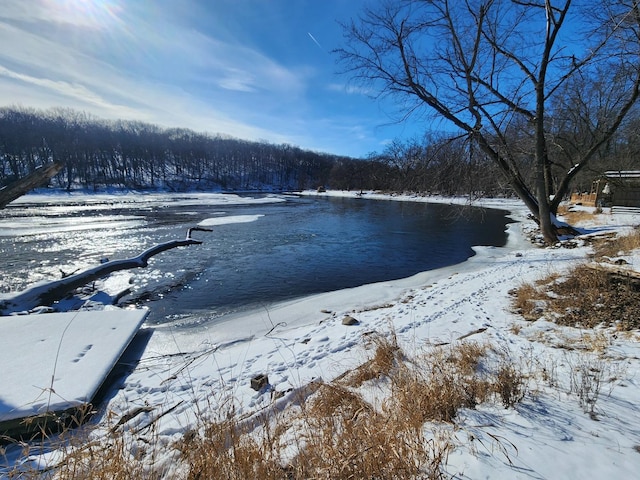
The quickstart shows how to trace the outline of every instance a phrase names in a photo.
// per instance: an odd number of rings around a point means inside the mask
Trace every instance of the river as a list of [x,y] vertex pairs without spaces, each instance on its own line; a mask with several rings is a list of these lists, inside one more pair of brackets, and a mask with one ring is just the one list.
[[207,322],[224,315],[298,297],[371,283],[408,277],[417,273],[463,262],[473,255],[472,245],[503,246],[506,242],[506,211],[429,203],[384,201],[350,198],[271,195],[194,194],[28,195],[0,211],[0,293],[19,291],[35,281],[60,278],[62,272],[69,273],[93,266],[104,258],[115,259],[132,257],[157,243],[183,238],[188,227],[200,224],[212,226],[212,232],[195,232],[194,237],[203,241],[201,245],[170,250],[152,258],[149,267],[115,274],[109,283],[113,290],[130,287],[132,292],[125,300],[150,307],[149,323],[158,324],[177,320],[189,324]]

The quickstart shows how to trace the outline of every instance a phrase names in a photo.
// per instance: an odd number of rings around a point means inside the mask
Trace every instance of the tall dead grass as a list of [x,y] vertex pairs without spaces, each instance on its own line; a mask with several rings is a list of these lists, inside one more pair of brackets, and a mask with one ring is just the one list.
[[[240,435],[230,434],[228,423],[215,429],[215,448],[210,448],[211,435],[192,443],[184,450],[189,457],[190,478],[212,478],[205,472],[222,471],[228,473],[224,478],[246,478],[257,475],[261,478],[286,478],[295,479],[318,478],[344,479],[359,478],[447,478],[446,467],[448,455],[455,447],[454,438],[436,425],[454,423],[460,408],[473,408],[482,402],[497,401],[512,407],[524,397],[526,379],[519,368],[507,357],[485,345],[469,342],[446,347],[435,347],[413,358],[408,358],[395,341],[379,337],[372,340],[376,347],[370,359],[355,370],[333,382],[319,384],[313,393],[299,402],[299,410],[263,419],[262,426],[257,430]],[[382,402],[372,402],[367,387],[381,381],[389,388]],[[238,458],[238,446],[242,447],[242,458]],[[224,467],[219,466],[220,461],[227,463]],[[246,465],[247,459],[254,463]]]
[[426,429],[416,428],[408,422],[400,420],[398,416],[376,410],[359,394],[339,385],[328,384],[322,386],[314,397],[310,399],[301,419],[298,433],[301,444],[297,454],[289,464],[290,478],[333,478],[338,479],[361,478],[444,478],[444,467],[451,445],[447,439],[439,439],[428,435]]
[[635,229],[634,231],[626,235],[618,236],[604,236],[594,243],[594,256],[597,258],[609,257],[610,258],[629,253],[640,248],[640,229]]
[[[601,325],[614,326],[623,331],[635,330],[640,327],[640,304],[637,299],[640,291],[640,281],[632,275],[619,274],[596,264],[584,264],[576,267],[561,277],[557,274],[552,274],[534,283],[525,283],[512,291],[513,297],[512,304],[514,311],[520,314],[527,320],[536,320],[544,316],[548,319],[562,325],[589,328]],[[640,230],[636,230],[630,234],[621,236],[609,235],[592,239],[595,259],[601,262],[640,249]]]
[[528,320],[536,320],[542,316],[561,325],[585,328],[593,328],[600,325],[613,326],[624,332],[640,328],[640,305],[638,298],[640,283],[630,278],[626,279],[614,276],[606,270],[580,264],[561,278],[554,275],[540,281],[537,286],[528,282],[517,289],[512,304],[515,310]]
[[[23,443],[21,458],[10,467],[4,464],[0,470],[0,478],[15,479],[35,479],[70,480],[101,480],[158,479],[165,478],[163,470],[154,468],[153,455],[149,456],[139,449],[138,442],[124,435],[117,435],[110,438],[93,439],[88,433],[91,427],[82,427],[78,429],[64,431],[59,435],[43,439],[41,443]],[[0,450],[4,453],[18,445],[8,444]]]
[[[457,446],[453,426],[461,408],[474,408],[483,402],[495,402],[511,408],[524,397],[526,379],[518,365],[506,355],[485,344],[469,342],[430,348],[410,358],[399,346],[395,336],[375,336],[369,339],[370,358],[359,367],[331,382],[311,385],[285,408],[269,408],[249,419],[241,420],[231,412],[217,412],[216,421],[201,415],[198,425],[179,441],[166,447],[173,452],[175,464],[170,477],[192,479],[290,479],[417,478],[438,479],[449,478],[446,469],[449,454]],[[100,441],[78,436],[67,441],[66,456],[51,471],[51,477],[67,480],[83,479],[170,478],[167,470],[156,465],[153,434],[146,437],[147,449],[121,429],[111,429],[111,436]]]

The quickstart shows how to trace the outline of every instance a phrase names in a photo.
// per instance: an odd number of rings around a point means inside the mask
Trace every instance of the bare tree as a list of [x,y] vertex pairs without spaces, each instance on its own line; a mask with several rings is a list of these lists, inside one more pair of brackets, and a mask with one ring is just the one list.
[[[348,73],[382,95],[391,95],[398,99],[403,120],[415,114],[451,125],[466,135],[499,167],[509,184],[535,217],[547,242],[557,241],[559,223],[555,217],[559,202],[566,193],[572,180],[613,136],[640,95],[640,0],[387,0],[364,11],[359,19],[344,26],[346,46],[337,51]],[[592,134],[581,148],[570,152],[569,168],[555,169],[556,181],[552,182],[551,129],[552,105],[578,77],[613,85],[606,103],[589,101],[579,107],[585,110],[582,118],[590,124]],[[523,164],[533,165],[533,176],[526,178],[522,169]],[[529,138],[530,150],[522,154],[522,136]],[[517,128],[516,142],[512,133]]]

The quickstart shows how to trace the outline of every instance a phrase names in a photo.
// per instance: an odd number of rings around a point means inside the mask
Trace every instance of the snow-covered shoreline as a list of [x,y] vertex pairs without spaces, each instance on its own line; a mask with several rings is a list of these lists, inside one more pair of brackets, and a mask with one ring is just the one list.
[[[190,332],[158,329],[152,338],[141,364],[145,366],[145,358],[181,354],[198,360],[168,385],[163,382],[183,365],[162,363],[163,376],[134,371],[123,390],[112,401],[109,408],[123,412],[142,401],[167,408],[186,400],[175,412],[175,417],[161,419],[160,435],[168,444],[179,439],[194,411],[233,400],[236,415],[245,416],[272,404],[271,395],[250,389],[251,377],[268,374],[270,389],[285,393],[278,403],[292,402],[296,392],[313,380],[331,381],[367,359],[361,336],[367,332],[393,333],[403,345],[415,350],[428,345],[451,342],[472,332],[484,329],[478,339],[508,350],[518,360],[534,357],[543,362],[567,362],[559,354],[532,340],[554,327],[546,322],[527,323],[510,311],[508,291],[526,281],[534,281],[554,271],[562,271],[583,260],[589,249],[585,247],[570,249],[538,249],[527,242],[521,230],[523,223],[510,224],[509,244],[503,248],[478,248],[476,256],[460,264],[394,282],[387,282],[309,297],[229,319],[213,328]],[[614,477],[630,476],[640,465],[640,456],[631,446],[640,444],[640,425],[629,425],[625,419],[637,417],[637,407],[629,405],[620,409],[616,405],[640,394],[640,385],[635,378],[640,371],[637,342],[620,339],[614,348],[629,353],[622,397],[612,397],[612,404],[601,399],[603,412],[611,412],[607,420],[596,423],[589,419],[576,404],[565,407],[562,400],[551,398],[524,404],[523,413],[510,411],[492,412],[496,423],[489,433],[503,435],[523,453],[511,469],[501,459],[479,456],[463,448],[451,456],[449,469],[461,478],[476,478],[487,475],[499,478],[519,478],[518,470],[525,467],[540,478],[600,478],[597,472]],[[517,202],[498,200],[481,202],[485,206],[509,209],[514,220],[525,220],[526,212]],[[621,219],[626,226],[639,223],[640,218],[605,217],[600,222],[614,224]],[[524,419],[537,410],[553,411],[557,418],[552,424],[546,417]],[[619,457],[613,465],[603,458],[602,449],[617,448]],[[359,321],[358,326],[343,326],[340,320],[349,314]],[[480,421],[475,411],[467,413],[470,425]],[[522,423],[522,431],[515,427],[504,433],[501,426]],[[626,432],[622,439],[611,433],[624,425]],[[561,335],[583,335],[568,329],[559,329]],[[524,332],[516,336],[512,329],[515,322]],[[394,197],[393,200],[424,201],[428,200]],[[213,352],[203,357],[198,355],[208,349]],[[554,455],[558,456],[558,462],[547,460]],[[558,430],[558,422],[567,424]]]
[[[125,434],[153,421],[154,465],[167,472],[167,478],[180,477],[182,471],[171,445],[196,426],[197,412],[216,412],[232,403],[235,414],[242,418],[273,405],[282,407],[294,401],[294,394],[314,380],[331,381],[366,360],[363,337],[372,332],[395,335],[405,350],[414,352],[432,345],[451,343],[475,331],[473,338],[505,351],[515,361],[532,369],[554,368],[558,389],[536,384],[520,406],[509,408],[481,405],[460,415],[459,428],[490,446],[497,437],[513,447],[508,462],[499,452],[481,451],[463,441],[449,457],[447,471],[456,478],[632,478],[640,468],[640,407],[640,350],[637,332],[626,335],[607,335],[608,350],[598,358],[615,366],[615,374],[608,378],[598,405],[598,422],[588,417],[568,392],[574,356],[592,354],[558,347],[560,343],[578,342],[590,332],[555,325],[546,321],[527,322],[511,311],[509,291],[525,282],[532,282],[554,272],[561,272],[583,261],[591,249],[583,243],[572,249],[543,249],[532,246],[522,233],[523,222],[510,224],[508,245],[501,248],[477,247],[475,256],[458,265],[419,274],[409,278],[298,299],[262,310],[230,316],[211,328],[176,329],[169,325],[155,328],[139,362],[109,402],[93,436],[98,440],[109,428],[109,418],[117,420],[140,406],[146,411],[125,423]],[[623,232],[640,223],[640,214],[596,215],[594,224],[580,225],[594,232],[614,230]],[[515,221],[525,220],[527,211],[517,202],[509,200],[484,200],[478,205],[508,210]],[[410,197],[364,194],[363,198],[411,201],[434,201],[431,197]],[[268,374],[269,389],[256,392],[249,387],[252,377]],[[38,465],[54,460],[55,453],[32,457]],[[637,270],[640,266],[640,252],[624,258]],[[360,322],[348,327],[341,322],[347,314]],[[275,391],[282,395],[277,401],[268,392]]]
[[[367,200],[398,201],[443,203],[504,210],[513,221],[506,226],[507,244],[502,247],[473,246],[474,255],[463,262],[440,268],[421,272],[406,278],[362,285],[357,287],[322,293],[276,303],[268,307],[230,314],[217,318],[215,323],[209,327],[203,327],[204,331],[219,331],[225,341],[236,341],[242,338],[262,335],[273,328],[276,323],[285,324],[288,329],[326,320],[326,311],[335,312],[348,311],[369,308],[396,300],[409,290],[433,283],[461,272],[471,272],[484,268],[498,257],[523,248],[530,248],[531,244],[523,231],[527,217],[526,208],[515,199],[481,199],[477,202],[470,203],[468,199],[460,197],[428,197],[413,195],[390,195],[370,192],[363,195],[357,192],[329,191],[318,194],[314,191],[303,191],[300,195],[311,196],[326,196],[356,198]],[[160,332],[174,329],[171,324],[153,326]],[[193,327],[189,336],[200,327]]]

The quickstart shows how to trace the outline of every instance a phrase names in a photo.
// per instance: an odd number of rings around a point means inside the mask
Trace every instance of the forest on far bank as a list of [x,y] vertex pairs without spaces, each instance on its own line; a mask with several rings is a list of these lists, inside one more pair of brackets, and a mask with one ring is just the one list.
[[[0,188],[30,173],[40,166],[56,161],[64,163],[64,167],[49,183],[49,187],[58,189],[99,191],[110,188],[179,191],[291,191],[323,187],[328,189],[397,191],[449,195],[500,196],[511,195],[510,189],[495,165],[464,135],[426,132],[422,138],[392,141],[383,151],[359,159],[306,150],[296,146],[243,140],[220,134],[201,133],[186,129],[166,129],[153,124],[126,120],[110,121],[97,118],[83,112],[62,108],[39,110],[16,107],[0,107]],[[577,189],[588,190],[592,179],[606,170],[629,170],[637,164],[640,141],[637,126],[640,120],[636,117],[624,127],[576,182]],[[522,139],[522,163],[527,166],[527,137]],[[524,169],[525,175],[534,175],[532,161],[531,169]]]

